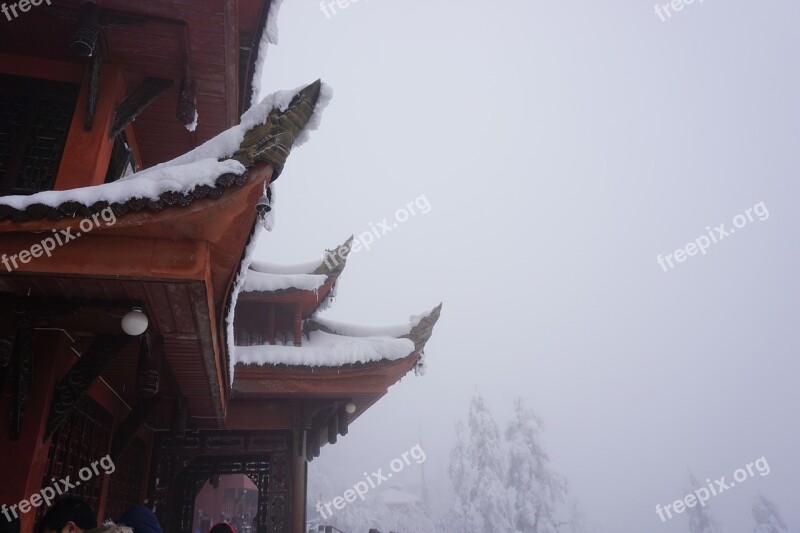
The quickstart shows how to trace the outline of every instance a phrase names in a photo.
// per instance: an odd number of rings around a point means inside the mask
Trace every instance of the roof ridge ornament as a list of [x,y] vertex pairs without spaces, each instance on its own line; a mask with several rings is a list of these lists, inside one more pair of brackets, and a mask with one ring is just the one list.
[[280,175],[294,143],[311,119],[320,96],[322,82],[318,79],[298,92],[283,112],[278,108],[273,108],[264,123],[254,127],[246,133],[239,148],[230,158],[238,161],[248,168],[257,163],[266,162],[273,164],[274,169],[272,182]]
[[332,250],[326,250],[323,260],[317,268],[311,274],[316,274],[329,275],[333,273],[340,273],[344,270],[348,256],[352,249],[352,245],[355,235],[351,235],[343,244],[338,246]]
[[423,315],[418,322],[407,335],[402,336],[401,338],[407,338],[414,342],[416,350],[421,352],[432,335],[434,327],[439,320],[443,304],[441,303],[432,309],[427,315]]

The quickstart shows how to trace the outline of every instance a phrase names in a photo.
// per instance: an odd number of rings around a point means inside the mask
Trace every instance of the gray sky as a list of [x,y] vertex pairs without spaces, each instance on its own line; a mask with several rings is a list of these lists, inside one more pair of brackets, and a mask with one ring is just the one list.
[[[264,87],[269,92],[322,78],[334,88],[334,98],[312,140],[293,153],[278,183],[277,228],[260,242],[259,259],[290,263],[304,261],[383,220],[424,194],[431,212],[414,216],[350,259],[328,317],[363,324],[400,323],[444,300],[443,316],[427,349],[428,373],[421,379],[410,374],[352,427],[350,435],[324,450],[322,460],[351,463],[355,477],[341,481],[344,488],[416,444],[421,429],[430,475],[444,479],[456,419],[465,418],[471,393],[480,390],[503,426],[510,418],[513,397],[522,396],[546,422],[545,441],[555,468],[566,475],[591,524],[606,532],[686,532],[686,514],[663,525],[653,510],[686,495],[689,469],[700,479],[716,479],[764,456],[772,470],[712,499],[708,507],[729,533],[751,531],[750,505],[757,491],[776,502],[794,533],[800,526],[798,495],[800,433],[797,429],[799,216],[795,173],[799,165],[798,1],[711,0],[690,5],[663,23],[650,2],[610,1],[401,2],[361,0],[327,19],[316,2],[286,0],[279,15],[280,43],[269,50]],[[771,216],[753,222],[665,273],[655,256],[670,254],[722,223],[730,230],[734,217],[762,201]]]

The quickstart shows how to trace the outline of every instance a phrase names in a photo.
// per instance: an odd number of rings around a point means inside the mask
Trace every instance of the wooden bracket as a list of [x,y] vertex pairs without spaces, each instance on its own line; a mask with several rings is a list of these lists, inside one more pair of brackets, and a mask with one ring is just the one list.
[[164,340],[162,335],[148,332],[141,336],[139,357],[136,380],[136,387],[137,395],[141,398],[148,398],[156,395],[159,388],[161,362],[164,346]]
[[131,337],[125,334],[111,335],[98,335],[81,358],[76,362],[65,376],[56,385],[48,419],[44,440],[48,439],[58,428],[110,362],[115,358]]
[[141,84],[120,103],[116,108],[112,129],[109,135],[109,139],[113,139],[120,133],[162,93],[174,83],[171,79],[152,77],[146,77]]
[[117,461],[120,456],[129,443],[133,440],[136,434],[151,412],[156,408],[159,403],[159,398],[146,398],[138,401],[126,417],[115,430],[110,454],[113,461]]
[[86,115],[84,123],[84,131],[91,131],[98,101],[99,101],[100,81],[101,47],[102,49],[101,41],[97,41],[96,52],[92,55],[89,72],[89,80],[87,98],[87,106]]
[[13,386],[13,395],[10,419],[10,437],[11,441],[17,441],[21,435],[22,425],[22,420],[28,400],[29,393],[33,378],[33,322],[23,319],[19,324],[13,349],[14,357],[12,374]]
[[184,126],[189,126],[194,122],[197,115],[196,104],[197,83],[192,76],[188,55],[184,55],[183,60],[183,76],[180,87],[179,92],[176,114],[177,117]]
[[93,1],[85,1],[81,7],[78,16],[78,27],[73,36],[70,46],[73,52],[80,57],[92,57],[97,50],[97,45],[99,38],[101,10],[98,4]]

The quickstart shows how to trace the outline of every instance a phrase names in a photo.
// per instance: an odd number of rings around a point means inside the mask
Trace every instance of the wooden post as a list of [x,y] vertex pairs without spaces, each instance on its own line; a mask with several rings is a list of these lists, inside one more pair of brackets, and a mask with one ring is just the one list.
[[302,346],[302,313],[301,309],[300,304],[295,304],[294,325],[294,345],[298,347]]
[[181,437],[185,436],[188,420],[188,411],[186,399],[180,396],[175,398],[173,409],[171,432],[174,437]]
[[268,305],[267,326],[267,339],[270,345],[276,345],[276,304],[272,303]]
[[338,414],[334,412],[331,417],[328,421],[328,440],[329,444],[335,444],[337,441],[339,425],[338,424]]
[[184,54],[183,61],[183,76],[180,87],[177,106],[176,115],[184,126],[190,126],[195,120],[197,114],[196,107],[196,100],[197,84],[192,75],[188,56]]
[[89,76],[87,96],[87,108],[85,116],[84,131],[91,131],[99,99],[100,85],[100,79],[101,49],[100,41],[98,41],[95,52],[92,56],[89,72]]
[[344,407],[341,407],[337,418],[338,424],[338,432],[341,436],[345,436],[348,434],[349,426],[349,422],[348,415],[344,409]]
[[[292,533],[305,533],[306,515],[307,470],[307,465],[306,456],[297,453],[288,455],[292,458],[292,475],[291,496],[292,518],[291,529]],[[303,437],[304,430],[300,429],[295,429],[294,434],[296,439]]]
[[125,81],[120,67],[107,63],[100,72],[99,93],[91,131],[84,130],[88,108],[90,87],[88,82],[84,82],[80,92],[54,186],[54,190],[64,190],[104,183],[113,148],[113,142],[108,136],[111,126],[111,121],[116,104],[125,95]]
[[159,388],[161,359],[163,351],[164,340],[162,335],[148,331],[141,336],[139,357],[136,380],[136,387],[137,395],[141,398],[154,397],[157,393]]
[[[47,414],[55,384],[62,374],[69,366],[72,356],[70,348],[71,343],[66,335],[57,331],[38,330],[34,340],[34,358],[37,363],[36,378],[31,385],[26,417],[18,441],[10,441],[7,431],[0,431],[0,470],[3,474],[3,483],[0,483],[0,502],[7,503],[29,498],[31,494],[35,494],[42,488],[43,478],[47,467],[50,442],[43,438]],[[36,512],[29,512],[21,514],[21,523],[19,531],[35,531]],[[8,424],[7,416],[12,407],[13,399],[10,395],[1,395],[0,400],[0,410]],[[6,520],[0,516],[0,525]]]
[[94,1],[87,1],[81,6],[79,14],[78,28],[73,36],[70,46],[74,53],[80,57],[91,57],[95,54],[99,37],[100,25],[100,7]]

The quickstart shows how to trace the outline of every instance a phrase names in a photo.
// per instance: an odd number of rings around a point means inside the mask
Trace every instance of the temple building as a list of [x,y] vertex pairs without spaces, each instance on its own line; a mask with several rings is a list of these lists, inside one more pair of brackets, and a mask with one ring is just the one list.
[[55,0],[33,4],[24,0],[13,18],[0,17],[0,302],[0,469],[6,477],[0,487],[1,519],[28,533],[49,504],[31,495],[67,490],[83,497],[102,519],[117,519],[131,504],[147,502],[167,532],[190,532],[197,513],[194,500],[207,481],[217,486],[221,475],[245,474],[258,494],[245,505],[242,492],[232,500],[255,512],[252,521],[256,532],[304,532],[307,464],[407,373],[424,369],[423,351],[441,311],[441,305],[396,327],[370,328],[329,321],[319,315],[333,300],[352,240],[325,252],[322,258],[302,265],[276,265],[253,260],[254,245],[273,227],[274,187],[293,148],[308,140],[330,98],[330,89],[319,80],[296,90],[279,92],[256,102],[266,49],[272,41],[277,0]]

